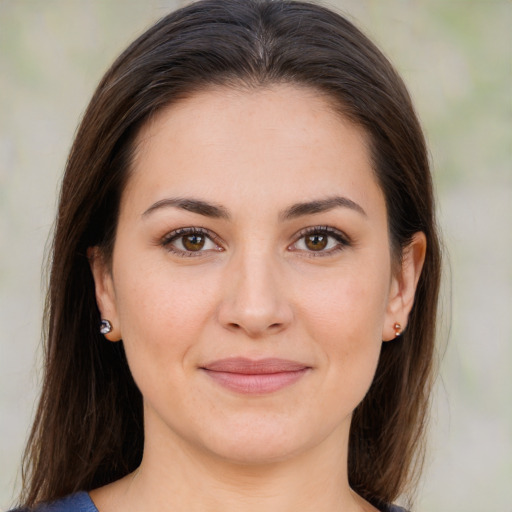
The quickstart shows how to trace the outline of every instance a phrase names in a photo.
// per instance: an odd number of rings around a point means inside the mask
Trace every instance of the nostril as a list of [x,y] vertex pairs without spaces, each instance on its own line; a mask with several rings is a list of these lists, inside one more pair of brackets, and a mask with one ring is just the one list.
[[262,334],[266,331],[268,333],[275,333],[280,331],[283,327],[283,323],[279,322],[273,323],[262,329],[261,326],[253,326],[245,325],[234,322],[230,322],[226,324],[227,329],[234,331],[242,331],[246,332],[250,336],[258,336]]

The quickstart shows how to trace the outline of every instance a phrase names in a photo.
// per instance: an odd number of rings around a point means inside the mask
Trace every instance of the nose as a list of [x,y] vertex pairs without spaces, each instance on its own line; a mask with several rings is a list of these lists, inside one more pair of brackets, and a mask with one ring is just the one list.
[[226,270],[226,276],[224,293],[218,312],[219,321],[226,328],[231,331],[244,333],[251,338],[259,338],[281,332],[289,326],[293,318],[293,311],[284,289],[284,280],[278,264],[267,254],[260,253],[245,257],[241,255],[233,261]]

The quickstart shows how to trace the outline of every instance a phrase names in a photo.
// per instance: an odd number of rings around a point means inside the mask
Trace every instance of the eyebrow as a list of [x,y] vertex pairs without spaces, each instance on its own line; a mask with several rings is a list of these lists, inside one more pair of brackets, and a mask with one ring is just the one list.
[[302,216],[325,212],[338,207],[347,208],[353,210],[366,217],[368,217],[364,209],[359,204],[348,198],[340,196],[335,196],[324,199],[305,202],[297,203],[286,209],[279,217],[283,220],[290,220]]
[[224,207],[200,200],[189,198],[181,198],[168,198],[158,201],[149,207],[142,215],[142,218],[160,209],[171,207],[178,208],[208,217],[214,218],[229,219],[230,217],[228,212]]
[[[279,216],[282,221],[291,220],[303,216],[325,212],[338,207],[348,208],[357,212],[366,217],[367,215],[363,208],[357,203],[348,198],[340,196],[335,196],[324,199],[298,203],[291,206],[282,212]],[[166,198],[158,201],[145,210],[142,216],[145,217],[157,210],[170,207],[177,208],[208,217],[230,220],[231,216],[225,207],[197,199],[176,197],[178,198]]]

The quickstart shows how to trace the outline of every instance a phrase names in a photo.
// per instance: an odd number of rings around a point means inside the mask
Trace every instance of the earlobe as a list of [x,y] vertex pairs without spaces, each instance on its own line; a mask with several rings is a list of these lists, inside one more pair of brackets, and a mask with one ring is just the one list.
[[423,266],[425,258],[427,244],[424,232],[418,232],[413,235],[410,243],[403,250],[400,266],[392,280],[388,302],[382,338],[385,341],[391,341],[398,337],[406,328],[409,314],[413,306],[416,289]]
[[[98,325],[98,330],[110,341],[115,342],[120,340],[122,336],[118,319],[114,288],[113,283],[112,274],[106,263],[103,255],[98,246],[88,248],[87,254],[95,285],[95,292],[96,300],[101,317],[101,324]],[[105,328],[108,323],[109,329]]]

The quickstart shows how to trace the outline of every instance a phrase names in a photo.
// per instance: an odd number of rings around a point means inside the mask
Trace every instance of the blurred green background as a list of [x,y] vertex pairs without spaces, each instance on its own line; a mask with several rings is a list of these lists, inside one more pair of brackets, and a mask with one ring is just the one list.
[[[439,204],[439,217],[450,264],[445,277],[440,351],[444,356],[434,402],[429,459],[415,510],[425,512],[485,512],[512,510],[512,16],[511,0],[333,0],[325,3],[343,12],[374,39],[393,61],[410,88],[429,141]],[[173,0],[0,0],[0,483],[0,508],[8,507],[19,484],[17,473],[40,379],[39,339],[43,295],[41,273],[44,249],[53,220],[59,181],[76,126],[98,80],[117,54],[146,27],[172,9],[186,2]]]

